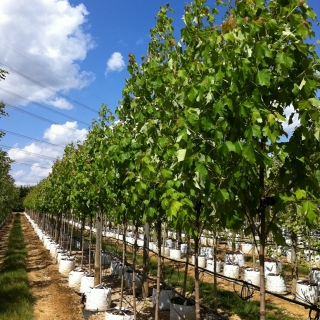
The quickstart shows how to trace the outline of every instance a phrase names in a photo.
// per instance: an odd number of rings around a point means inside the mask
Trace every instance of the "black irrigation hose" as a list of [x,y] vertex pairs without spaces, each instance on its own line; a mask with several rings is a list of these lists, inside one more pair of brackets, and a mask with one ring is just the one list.
[[[320,307],[319,309],[317,305],[311,305],[298,301],[288,298],[283,295],[272,292],[265,290],[265,292],[271,295],[286,301],[302,306],[306,309],[310,309],[309,316],[313,310],[317,312],[317,314],[315,318],[310,318],[310,320],[320,320]],[[198,267],[202,272],[213,275],[215,274],[218,278],[225,280],[229,282],[237,283],[241,283],[244,285],[249,286],[253,288],[258,291],[260,291],[260,287],[240,279],[231,278],[218,273],[214,273],[213,271],[208,270],[204,268]],[[171,261],[186,264],[187,262],[188,266],[190,266],[194,268],[194,265],[188,262],[183,261],[179,261],[168,257],[162,256],[164,258]],[[157,253],[147,248],[149,251],[156,255],[157,255]],[[130,245],[131,244],[127,242],[127,244],[129,244]],[[142,248],[144,247],[139,247]]]
[[[306,309],[309,309],[309,316],[310,320],[320,320],[320,308],[316,305],[311,305],[285,297],[284,295],[279,294],[265,290],[265,292],[271,295],[286,301],[302,306]],[[235,283],[239,284],[240,282],[243,286],[242,290],[240,295],[236,294],[241,297],[242,293],[244,295],[245,291],[249,292],[248,289],[250,287],[260,291],[260,287],[253,284],[240,279],[231,278],[214,272],[201,267],[197,268],[204,273],[215,275],[219,278],[231,282]],[[162,256],[165,259],[181,264],[186,264],[186,263],[190,266],[194,268],[194,265],[188,262],[183,261],[179,261],[168,257]],[[126,245],[127,244],[133,248],[136,247],[137,251],[145,248],[140,246],[130,243],[126,241]],[[116,255],[112,253],[108,250],[104,250],[108,252],[113,256],[117,258],[117,260],[121,261]],[[147,248],[146,249],[150,252],[157,256],[159,254]],[[201,307],[207,310],[211,310],[210,308],[201,305]],[[172,289],[174,292],[182,297],[173,287]],[[315,317],[312,317],[312,311],[316,311]],[[152,281],[156,281],[149,277],[145,277]],[[187,300],[194,301],[194,299],[190,299],[183,297]],[[219,314],[216,315],[223,318],[220,319],[226,319]],[[126,240],[117,239],[117,242],[122,241]],[[126,262],[126,265],[132,266],[132,265]],[[170,288],[169,284],[165,286]],[[214,313],[216,312],[213,310],[211,311]],[[109,237],[103,236],[105,238]],[[247,289],[243,289],[245,287]],[[113,239],[114,238],[108,238]]]

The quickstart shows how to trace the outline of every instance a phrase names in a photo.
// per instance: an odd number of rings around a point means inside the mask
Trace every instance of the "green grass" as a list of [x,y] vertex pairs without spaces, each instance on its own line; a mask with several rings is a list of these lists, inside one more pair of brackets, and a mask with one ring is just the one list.
[[[259,301],[243,301],[236,293],[218,288],[218,307],[224,310],[228,310],[229,316],[236,313],[241,319],[252,320],[260,320],[260,305]],[[163,268],[163,276],[166,283],[176,288],[182,286],[184,273],[184,266],[179,271],[173,266],[169,264],[165,264]],[[214,308],[214,303],[213,284],[208,282],[200,281],[200,290],[201,304]],[[285,311],[267,302],[266,310],[267,314],[265,319],[270,320],[294,320],[296,319],[287,315]],[[123,249],[110,241],[104,241],[103,244],[108,250],[115,254],[121,255]],[[155,277],[157,272],[157,262],[155,258],[150,260],[150,274]],[[186,292],[193,293],[194,279],[192,276],[188,275]],[[139,251],[137,258],[138,264],[142,265],[142,256],[140,255],[141,251]],[[127,257],[130,261],[132,257],[132,252],[127,252]]]
[[[245,301],[240,298],[236,293],[229,291],[223,290],[218,288],[218,294],[217,292],[218,302],[218,307],[224,310],[228,310],[229,316],[233,314],[237,314],[241,319],[252,320],[260,320],[260,305],[259,301]],[[266,320],[293,320],[296,319],[289,316],[281,309],[271,304],[267,303],[266,306]],[[202,304],[209,306],[213,308],[214,304],[213,285],[214,284],[203,282],[200,285],[200,295],[202,298]]]
[[28,276],[26,270],[27,251],[24,242],[21,225],[21,218],[19,214],[17,214],[14,220],[12,229],[9,237],[8,248],[0,273],[0,320],[29,320],[33,319],[33,304],[34,300],[29,287]]
[[[298,265],[298,274],[301,275],[309,275],[310,271],[309,267],[307,266],[300,265],[299,267]],[[286,273],[290,273],[291,275],[291,266],[289,265],[283,265],[283,271]]]

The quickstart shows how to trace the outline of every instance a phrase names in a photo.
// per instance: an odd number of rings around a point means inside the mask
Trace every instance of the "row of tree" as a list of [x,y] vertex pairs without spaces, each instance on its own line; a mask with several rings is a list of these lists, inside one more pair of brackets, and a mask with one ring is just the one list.
[[[84,143],[67,146],[63,158],[55,162],[50,176],[31,191],[24,205],[40,212],[51,212],[58,215],[68,212],[84,217],[96,216],[96,221],[101,221],[104,215],[125,227],[129,222],[138,227],[145,223],[152,223],[159,235],[164,221],[178,230],[184,230],[195,242],[195,287],[196,317],[200,320],[199,287],[197,260],[200,236],[203,229],[216,231],[220,228],[238,229],[247,221],[248,231],[259,238],[260,248],[259,256],[261,283],[260,319],[265,319],[264,256],[266,236],[271,232],[278,243],[282,241],[279,223],[280,213],[300,217],[307,226],[312,226],[318,218],[320,141],[319,100],[316,96],[320,83],[318,74],[320,66],[314,45],[306,40],[313,35],[312,24],[317,15],[304,1],[288,0],[246,0],[223,3],[214,8],[209,7],[204,0],[195,0],[192,4],[186,5],[180,39],[176,39],[173,24],[173,10],[167,5],[160,8],[155,28],[151,30],[151,38],[147,55],[138,63],[133,53],[129,55],[128,78],[123,90],[123,98],[116,111],[118,120],[103,106]],[[217,25],[219,9],[226,12],[223,23]],[[286,127],[298,118],[299,124],[289,133]]]
[[[16,189],[14,185],[14,179],[11,177],[10,172],[12,160],[8,157],[7,153],[0,149],[0,226],[4,220],[11,214],[16,202],[18,197]],[[5,105],[0,101],[0,118],[3,116],[7,116],[7,114],[4,109],[5,109]],[[0,80],[4,80],[6,75],[6,71],[0,69]],[[0,139],[3,137],[4,133],[0,130]]]

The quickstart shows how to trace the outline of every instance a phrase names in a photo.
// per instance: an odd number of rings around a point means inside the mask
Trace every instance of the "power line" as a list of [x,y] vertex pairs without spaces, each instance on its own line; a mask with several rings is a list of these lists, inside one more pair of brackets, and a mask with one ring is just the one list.
[[63,148],[65,148],[65,146],[55,144],[41,140],[34,138],[30,137],[20,134],[3,129],[0,129],[0,131],[2,131],[8,134],[14,135],[20,137],[31,140],[47,144],[53,146]]
[[72,98],[65,95],[46,85],[14,69],[1,62],[0,63],[1,65],[8,69],[12,72],[35,84],[52,92],[73,103],[75,103],[82,107],[95,113],[99,112],[98,111]]
[[51,169],[51,167],[45,167],[35,164],[31,164],[20,162],[18,162],[14,161],[13,164],[18,165],[22,165],[31,167],[35,167],[45,169]]
[[0,147],[11,150],[15,150],[15,151],[27,154],[33,156],[35,156],[50,160],[56,160],[56,158],[50,157],[35,153],[24,150],[18,149],[20,148],[15,148],[7,146],[0,144]]
[[52,109],[41,104],[28,99],[21,96],[8,90],[1,88],[0,89],[0,90],[14,96],[23,100],[29,101],[28,102],[45,109],[51,112],[55,113],[59,115],[70,119],[76,121],[85,125],[90,126],[89,124],[82,121],[74,118],[70,116],[64,114],[58,111]]
[[[35,114],[19,108],[11,105],[12,104],[5,103],[5,106],[10,108],[12,109],[28,115],[36,118],[43,121],[53,124],[62,126],[72,131],[77,131],[77,129],[74,129],[62,124],[58,124],[46,118],[39,116]],[[81,132],[81,134],[85,134],[83,133]]]
[[[32,62],[42,68],[49,72],[66,81],[68,81],[69,80],[65,78],[51,70],[38,63],[24,55],[17,51],[13,49],[2,43],[0,43],[0,45],[1,45],[14,52],[18,54],[28,60]],[[106,100],[87,90],[82,89],[83,91],[88,93],[93,96],[102,100]],[[110,106],[112,104],[110,104],[106,101]]]

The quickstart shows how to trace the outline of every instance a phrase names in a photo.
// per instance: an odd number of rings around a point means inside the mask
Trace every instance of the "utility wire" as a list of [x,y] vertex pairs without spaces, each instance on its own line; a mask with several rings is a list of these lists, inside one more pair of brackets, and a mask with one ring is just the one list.
[[[36,118],[43,121],[53,124],[62,126],[72,131],[77,131],[77,129],[74,129],[62,124],[58,124],[53,121],[50,120],[46,118],[39,116],[35,114],[19,108],[11,105],[12,104],[5,103],[5,106],[10,108],[12,109],[28,115]],[[84,134],[83,132],[82,134]]]
[[20,162],[16,162],[15,160],[12,164],[18,165],[22,165],[31,167],[35,167],[45,169],[51,169],[51,167],[45,167],[35,164],[31,164]]
[[27,154],[33,156],[35,156],[50,160],[56,160],[56,158],[50,157],[35,153],[24,150],[18,149],[20,148],[15,148],[7,146],[0,144],[0,147],[11,150],[15,150],[15,151]]
[[23,100],[28,101],[28,102],[45,109],[51,112],[55,113],[59,115],[70,119],[76,121],[85,125],[90,126],[89,124],[80,120],[74,118],[70,116],[64,114],[58,111],[52,109],[41,104],[28,99],[21,96],[8,90],[4,89],[0,87],[0,90],[14,96]]
[[[13,49],[2,43],[0,43],[0,45],[1,45],[10,50],[18,54],[28,60],[32,62],[42,68],[58,77],[66,81],[68,81],[69,80],[63,77],[51,70],[47,68],[33,60],[24,55],[17,51]],[[87,90],[82,89],[83,91],[88,93],[93,96],[94,96],[99,99],[104,100],[106,100],[93,93]],[[110,104],[106,101],[110,106],[112,104]]]
[[65,146],[55,144],[41,140],[34,138],[30,137],[20,134],[3,129],[0,129],[0,131],[4,132],[8,134],[14,135],[20,137],[31,140],[43,143],[53,146],[61,148],[65,148]]
[[65,95],[46,85],[14,69],[1,62],[0,61],[0,65],[4,66],[6,68],[11,72],[16,74],[33,83],[54,93],[69,101],[73,103],[75,103],[82,107],[95,113],[99,112],[98,111],[72,98]]

